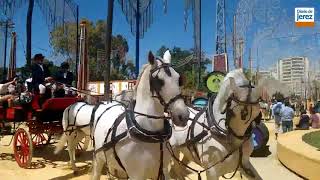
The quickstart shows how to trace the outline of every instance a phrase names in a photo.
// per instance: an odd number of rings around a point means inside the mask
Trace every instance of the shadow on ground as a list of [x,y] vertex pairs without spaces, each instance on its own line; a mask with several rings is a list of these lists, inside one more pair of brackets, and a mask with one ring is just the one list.
[[[47,145],[47,146],[39,147],[33,149],[33,159],[31,165],[28,169],[39,169],[44,168],[48,165],[52,166],[53,168],[57,168],[58,164],[55,162],[60,161],[65,162],[69,162],[69,155],[67,150],[63,150],[58,155],[54,154],[55,145]],[[82,151],[76,158],[76,162],[84,162],[88,165],[86,166],[91,166],[91,162],[89,163],[88,161],[92,161],[92,151]],[[14,154],[8,153],[1,153],[0,156],[0,160],[3,161],[15,161]],[[39,160],[40,159],[35,160],[34,158],[42,158]]]
[[253,151],[253,154],[252,152],[251,157],[267,157],[272,154],[270,150],[269,151],[269,147],[268,145],[264,147],[259,149],[260,150],[257,150]]
[[87,164],[87,165],[81,167],[77,167],[80,169],[78,171],[71,173],[61,176],[49,179],[52,180],[68,180],[72,178],[82,176],[89,173],[90,169],[91,166]]

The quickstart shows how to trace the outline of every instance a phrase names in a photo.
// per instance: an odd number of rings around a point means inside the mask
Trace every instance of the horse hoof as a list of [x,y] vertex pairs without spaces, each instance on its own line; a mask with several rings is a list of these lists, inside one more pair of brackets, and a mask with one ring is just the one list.
[[75,176],[79,174],[79,171],[78,170],[74,170],[73,173]]

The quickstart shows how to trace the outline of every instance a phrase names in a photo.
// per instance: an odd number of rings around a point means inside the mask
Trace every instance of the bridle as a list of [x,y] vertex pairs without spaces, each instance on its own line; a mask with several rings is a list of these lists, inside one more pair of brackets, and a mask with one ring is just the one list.
[[[230,133],[239,139],[245,139],[251,135],[251,128],[248,128],[244,135],[237,135],[234,130],[230,127],[230,126],[231,119],[234,115],[233,109],[243,104],[244,108],[241,112],[241,118],[244,122],[249,112],[248,110],[250,106],[250,117],[245,123],[256,121],[256,122],[260,122],[261,121],[257,121],[261,119],[260,114],[253,120],[252,119],[253,108],[251,107],[259,104],[260,97],[257,101],[251,102],[250,99],[252,92],[252,88],[254,88],[255,87],[251,85],[251,81],[249,81],[249,84],[240,86],[240,87],[245,88],[249,88],[249,91],[247,97],[245,101],[241,101],[233,92],[227,100],[226,107],[221,113],[226,115],[226,118],[222,118],[217,122],[212,111],[213,109],[213,103],[210,103],[214,97],[210,97],[207,109],[207,115],[210,120],[211,125],[211,129],[218,133],[218,134],[226,137]],[[225,125],[226,129],[220,126],[220,121],[225,121]],[[232,107],[232,102],[236,102],[236,105]]]
[[[150,70],[150,75],[149,80],[150,86],[150,90],[152,94],[152,98],[157,98],[162,106],[164,107],[164,112],[168,113],[169,106],[177,100],[179,99],[183,99],[182,95],[180,94],[177,95],[172,98],[167,102],[164,99],[161,95],[160,93],[161,89],[164,84],[164,81],[160,79],[159,79],[158,75],[161,69],[164,69],[165,72],[170,78],[171,74],[170,69],[171,65],[167,63],[164,63],[160,58],[156,58],[162,63],[160,66],[156,66],[156,67]],[[156,74],[154,77],[153,74],[156,73]],[[179,80],[179,86],[180,84],[180,78]],[[156,93],[156,96],[153,94]]]
[[[190,119],[194,121],[193,122],[197,123],[205,129],[201,133],[189,140],[186,144],[193,144],[208,135],[208,130],[212,135],[217,133],[226,137],[231,133],[234,136],[242,141],[239,146],[234,148],[226,155],[218,161],[212,164],[210,164],[202,170],[197,170],[180,160],[175,154],[171,147],[170,143],[167,143],[167,148],[172,157],[181,165],[194,172],[198,173],[198,179],[201,180],[201,174],[211,168],[212,168],[218,164],[223,162],[233,154],[237,151],[239,151],[239,157],[238,164],[234,172],[230,178],[223,176],[225,179],[229,179],[233,178],[240,166],[248,174],[254,178],[254,175],[250,169],[245,168],[242,164],[242,158],[243,154],[242,147],[245,142],[250,138],[252,130],[246,131],[244,135],[240,136],[235,133],[233,129],[229,126],[231,119],[234,114],[233,109],[238,106],[244,105],[244,109],[241,112],[241,118],[244,122],[248,114],[248,107],[250,107],[250,118],[246,122],[246,123],[250,122],[255,121],[260,118],[261,113],[252,121],[252,106],[255,106],[259,104],[260,97],[257,101],[251,102],[250,99],[252,92],[252,88],[254,88],[249,80],[249,84],[241,86],[239,87],[245,88],[249,88],[249,92],[245,101],[241,101],[233,92],[227,100],[227,104],[225,110],[220,114],[226,114],[226,118],[220,119],[219,122],[215,121],[214,116],[212,111],[213,109],[213,104],[210,102],[213,102],[214,96],[209,99],[208,106],[200,111],[198,114],[196,114],[194,119]],[[208,126],[204,123],[198,122],[198,118],[205,112],[207,112],[208,120]],[[225,125],[227,129],[222,128],[219,124],[221,120],[225,120]],[[232,102],[238,103],[238,104],[231,108]],[[212,127],[209,122],[213,122]],[[189,137],[189,134],[186,136]]]
[[[251,102],[250,99],[252,92],[252,88],[253,90],[254,86],[252,86],[251,81],[249,81],[249,84],[243,85],[239,87],[244,88],[248,88],[248,92],[247,97],[245,101],[241,101],[233,92],[231,95],[228,99],[226,109],[221,113],[224,114],[225,112],[226,116],[225,123],[227,130],[228,131],[234,135],[236,137],[240,139],[243,139],[250,136],[251,135],[251,131],[246,131],[244,135],[237,135],[233,129],[230,126],[231,119],[234,115],[233,109],[241,105],[245,107],[241,110],[241,120],[246,122],[244,123],[246,124],[250,122],[257,121],[257,118],[259,118],[259,116],[252,120],[253,106],[257,106],[259,104],[260,98],[257,101]],[[234,102],[238,104],[231,108],[232,102]],[[249,114],[249,106],[250,108],[250,114],[249,119],[246,120],[246,118]],[[223,132],[226,133],[228,132]]]

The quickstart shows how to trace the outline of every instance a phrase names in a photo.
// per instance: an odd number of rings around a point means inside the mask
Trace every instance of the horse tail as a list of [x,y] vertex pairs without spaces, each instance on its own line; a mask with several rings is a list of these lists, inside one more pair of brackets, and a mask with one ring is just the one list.
[[54,153],[54,154],[58,154],[60,151],[64,149],[64,146],[68,139],[67,135],[64,133],[63,134],[60,139],[57,145],[56,146]]
[[69,106],[64,110],[63,114],[62,123],[63,130],[66,131],[69,125],[69,117],[70,119],[69,115],[70,116],[69,112],[71,108],[74,104],[73,104]]

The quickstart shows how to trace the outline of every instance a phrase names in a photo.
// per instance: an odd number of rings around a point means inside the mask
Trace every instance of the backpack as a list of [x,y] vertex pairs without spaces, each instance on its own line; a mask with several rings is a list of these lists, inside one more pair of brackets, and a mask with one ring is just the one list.
[[280,114],[281,108],[281,104],[277,104],[274,110],[274,115],[275,115],[279,116]]

